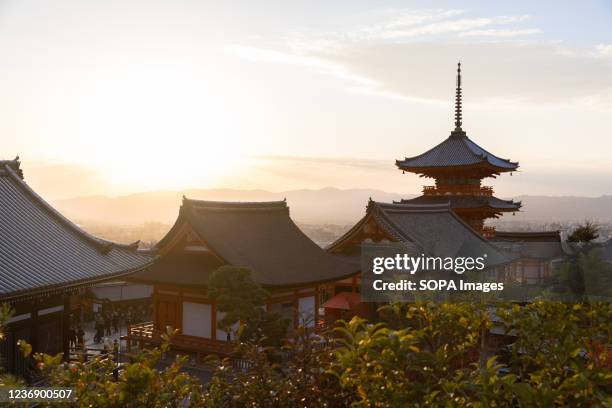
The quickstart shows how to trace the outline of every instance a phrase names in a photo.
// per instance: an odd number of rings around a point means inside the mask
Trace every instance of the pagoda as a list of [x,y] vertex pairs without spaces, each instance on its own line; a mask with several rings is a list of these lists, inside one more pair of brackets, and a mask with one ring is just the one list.
[[455,127],[448,138],[436,146],[420,155],[395,161],[400,170],[418,174],[435,180],[435,186],[423,186],[423,195],[414,199],[402,200],[401,203],[426,204],[448,203],[458,216],[483,236],[489,237],[495,234],[494,228],[484,226],[486,218],[499,218],[504,212],[514,212],[520,209],[522,203],[511,200],[503,200],[494,196],[492,187],[482,185],[482,180],[489,177],[494,178],[504,172],[513,172],[519,167],[518,162],[503,159],[485,150],[470,139],[462,128],[462,107],[461,64],[458,62],[455,107]]

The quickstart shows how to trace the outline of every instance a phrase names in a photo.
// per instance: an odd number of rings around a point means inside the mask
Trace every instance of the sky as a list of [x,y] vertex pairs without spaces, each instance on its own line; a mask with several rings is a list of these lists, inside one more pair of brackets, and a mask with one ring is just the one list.
[[215,188],[263,189],[277,191],[310,188],[374,188],[396,193],[417,193],[428,181],[397,171],[395,160],[420,154],[448,137],[452,127],[456,62],[463,62],[464,128],[472,139],[496,155],[521,162],[520,172],[485,181],[503,198],[525,194],[595,196],[612,193],[612,3],[608,1],[514,1],[510,2],[390,1],[231,1],[178,1],[0,0],[0,158],[20,156],[27,181],[45,197],[55,199],[84,195],[117,195],[160,189]]

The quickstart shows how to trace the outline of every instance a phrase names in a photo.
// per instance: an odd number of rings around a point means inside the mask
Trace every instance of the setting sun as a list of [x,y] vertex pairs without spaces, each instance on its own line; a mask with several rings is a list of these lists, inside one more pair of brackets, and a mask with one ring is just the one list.
[[243,118],[250,114],[234,101],[232,82],[221,73],[201,71],[190,65],[151,60],[148,64],[136,64],[119,67],[103,67],[84,78],[81,85],[70,90],[71,97],[64,109],[70,112],[70,120],[65,122],[65,134],[72,137],[71,152],[86,164],[105,169],[109,175],[140,189],[165,188],[180,188],[192,185],[211,185],[218,181],[221,176],[236,169],[249,149],[248,129]]

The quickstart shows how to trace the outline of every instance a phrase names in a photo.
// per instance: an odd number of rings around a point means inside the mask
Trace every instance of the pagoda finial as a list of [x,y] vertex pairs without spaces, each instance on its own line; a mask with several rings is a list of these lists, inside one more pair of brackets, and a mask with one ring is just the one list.
[[462,99],[461,80],[461,64],[462,63],[458,62],[457,75],[456,91],[455,110],[455,131],[462,131],[461,124],[462,126],[462,102],[461,97]]

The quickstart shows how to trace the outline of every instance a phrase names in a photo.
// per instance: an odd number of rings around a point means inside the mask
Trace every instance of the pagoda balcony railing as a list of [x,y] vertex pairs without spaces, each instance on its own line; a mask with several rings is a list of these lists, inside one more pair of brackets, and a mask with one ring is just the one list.
[[423,186],[423,194],[430,196],[461,195],[472,196],[493,196],[493,188],[489,186],[460,185],[445,185],[443,186]]
[[495,227],[485,226],[483,228],[482,226],[481,232],[482,236],[487,238],[491,238],[495,236],[496,231]]

